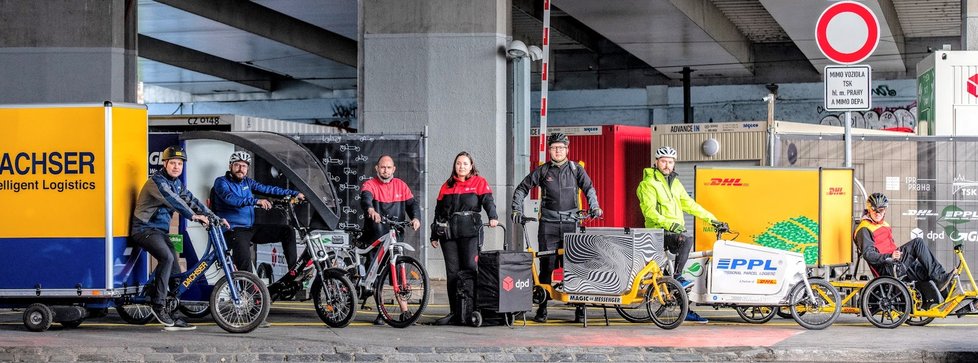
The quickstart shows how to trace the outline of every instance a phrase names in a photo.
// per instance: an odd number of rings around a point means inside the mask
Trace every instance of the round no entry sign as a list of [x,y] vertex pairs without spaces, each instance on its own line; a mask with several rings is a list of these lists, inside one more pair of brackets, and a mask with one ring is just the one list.
[[871,9],[860,3],[852,1],[842,1],[833,4],[824,10],[817,22],[816,31],[816,41],[819,48],[826,57],[834,62],[841,64],[853,64],[861,62],[870,56],[879,44],[880,30],[878,19]]

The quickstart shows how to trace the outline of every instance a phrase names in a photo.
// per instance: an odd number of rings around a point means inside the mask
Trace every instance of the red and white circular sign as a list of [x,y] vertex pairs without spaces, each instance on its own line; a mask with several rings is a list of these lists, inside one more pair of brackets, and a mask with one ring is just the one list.
[[816,41],[819,48],[826,57],[834,62],[841,64],[853,64],[861,62],[870,56],[878,46],[880,35],[880,28],[878,19],[871,9],[860,3],[852,1],[842,1],[833,4],[824,10],[817,22],[816,31]]

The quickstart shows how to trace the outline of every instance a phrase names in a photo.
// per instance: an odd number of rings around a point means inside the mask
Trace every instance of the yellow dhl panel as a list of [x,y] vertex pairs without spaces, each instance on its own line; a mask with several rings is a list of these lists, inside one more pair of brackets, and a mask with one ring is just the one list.
[[[732,230],[739,232],[738,241],[802,253],[808,265],[844,263],[848,260],[847,256],[849,240],[839,241],[838,237],[851,222],[852,174],[850,170],[747,168],[737,169],[697,168],[695,177],[697,201],[719,219],[728,223]],[[711,250],[716,237],[712,227],[707,223],[696,220],[696,250]]]

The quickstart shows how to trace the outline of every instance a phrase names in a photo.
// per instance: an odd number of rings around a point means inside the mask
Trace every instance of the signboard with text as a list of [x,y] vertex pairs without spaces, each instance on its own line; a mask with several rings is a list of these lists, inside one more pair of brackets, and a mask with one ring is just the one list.
[[856,66],[826,66],[823,73],[825,90],[825,111],[863,111],[871,109],[871,77],[872,71],[870,65],[858,65]]

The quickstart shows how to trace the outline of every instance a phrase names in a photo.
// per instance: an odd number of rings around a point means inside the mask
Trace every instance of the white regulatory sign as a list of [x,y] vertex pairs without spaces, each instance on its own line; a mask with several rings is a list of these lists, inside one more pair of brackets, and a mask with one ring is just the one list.
[[858,65],[854,66],[826,66],[823,73],[825,89],[825,111],[863,111],[871,109],[871,67],[867,65]]

